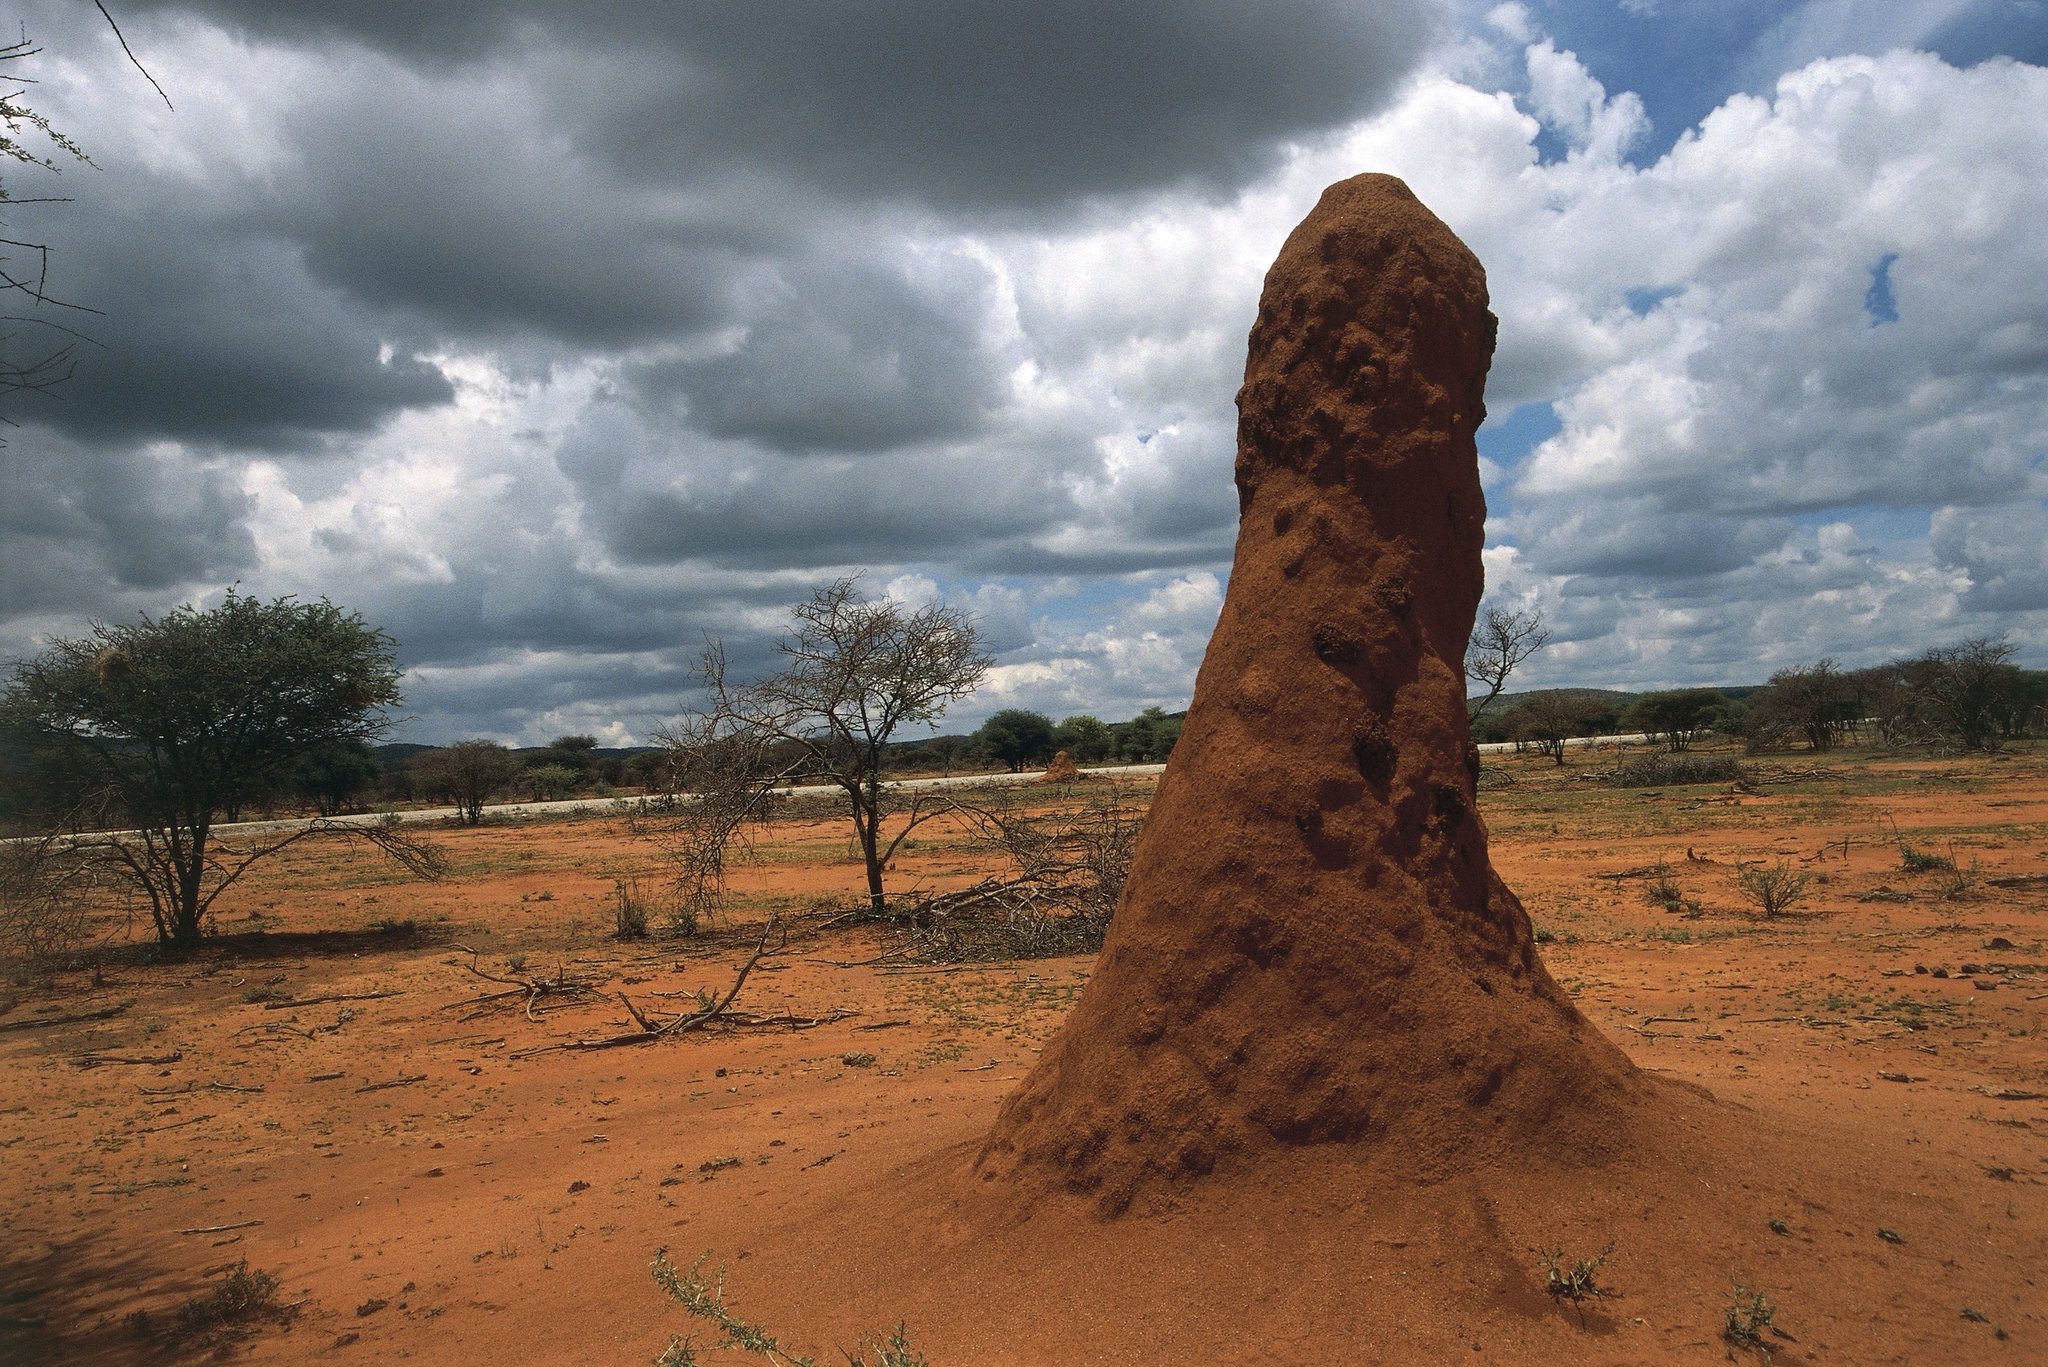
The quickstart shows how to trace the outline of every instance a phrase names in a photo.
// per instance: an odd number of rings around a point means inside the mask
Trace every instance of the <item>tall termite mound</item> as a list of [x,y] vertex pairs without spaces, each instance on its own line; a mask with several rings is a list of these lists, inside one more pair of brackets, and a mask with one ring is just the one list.
[[1528,916],[1492,870],[1474,796],[1479,758],[1469,739],[1462,660],[1482,590],[1483,501],[1474,442],[1496,330],[1480,262],[1397,178],[1367,174],[1334,185],[1290,236],[1267,276],[1238,401],[1240,527],[1227,599],[1198,677],[1192,706],[1142,835],[1107,946],[1068,1024],[1002,1111],[977,1163],[983,1177],[1033,1191],[1050,1179],[1118,1213],[1141,1191],[1248,1168],[1261,1154],[1310,1146],[1364,1146],[1439,1175],[1508,1151],[1571,1155],[1598,1149],[1643,1090],[1639,1073],[1578,1012],[1536,958]]

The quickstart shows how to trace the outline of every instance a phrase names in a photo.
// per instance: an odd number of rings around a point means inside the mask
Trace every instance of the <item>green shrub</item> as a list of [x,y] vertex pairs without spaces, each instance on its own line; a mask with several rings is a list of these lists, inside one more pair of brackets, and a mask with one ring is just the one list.
[[1688,919],[1698,919],[1703,913],[1700,900],[1685,898],[1668,863],[1661,862],[1653,867],[1651,880],[1645,887],[1645,898],[1652,905],[1657,906],[1668,912],[1684,914]]
[[1763,1336],[1772,1328],[1775,1308],[1767,1297],[1738,1282],[1734,1286],[1733,1302],[1725,1308],[1724,1338],[1736,1347],[1753,1348],[1768,1354],[1770,1347]]
[[637,879],[614,878],[615,898],[615,937],[622,940],[645,938],[648,934],[648,905],[641,893]]
[[1583,1302],[1588,1299],[1596,1299],[1605,1293],[1596,1283],[1597,1274],[1615,1250],[1616,1243],[1611,1241],[1596,1257],[1576,1259],[1566,1268],[1562,1249],[1549,1252],[1539,1263],[1538,1268],[1546,1273],[1546,1290],[1553,1300],[1570,1301],[1584,1327]]
[[1786,860],[1780,860],[1772,867],[1757,866],[1743,869],[1738,878],[1738,886],[1743,895],[1758,906],[1767,918],[1774,918],[1787,913],[1803,899],[1813,875],[1794,871]]
[[1902,842],[1900,847],[1902,867],[1907,871],[1919,873],[1956,870],[1953,856],[1920,851]]

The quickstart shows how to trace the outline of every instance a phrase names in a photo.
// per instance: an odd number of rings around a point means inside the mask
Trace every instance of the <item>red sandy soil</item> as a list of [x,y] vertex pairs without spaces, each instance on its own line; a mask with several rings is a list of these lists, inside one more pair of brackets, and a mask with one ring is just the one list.
[[[161,1344],[123,1327],[131,1310],[168,1314],[238,1259],[278,1273],[293,1314],[223,1351],[239,1361],[645,1363],[687,1322],[646,1277],[654,1249],[726,1260],[733,1304],[822,1358],[901,1319],[934,1363],[1709,1362],[1728,1357],[1720,1331],[1735,1279],[1772,1298],[1782,1360],[1861,1364],[2043,1361],[2048,1178],[2048,881],[2002,888],[1989,879],[2048,872],[2048,755],[1964,761],[1828,758],[1804,782],[1617,792],[1573,779],[1612,758],[1507,763],[1515,782],[1483,792],[1494,864],[1531,911],[1551,973],[1602,1032],[1652,1075],[1682,1083],[1664,1127],[1596,1163],[1570,1152],[1419,1175],[1399,1152],[1329,1146],[1276,1156],[1268,1180],[1192,1201],[1160,1195],[1107,1222],[1085,1201],[1047,1203],[1025,1222],[983,1198],[967,1174],[984,1134],[1090,975],[1090,958],[940,968],[836,967],[880,952],[870,932],[804,931],[750,979],[739,1004],[759,1012],[860,1013],[810,1030],[752,1029],[595,1053],[511,1053],[633,1028],[616,996],[528,1019],[508,1007],[463,1019],[485,990],[454,943],[477,947],[485,970],[584,974],[652,1011],[729,984],[764,910],[850,905],[861,883],[840,822],[782,821],[740,881],[740,922],[692,940],[611,940],[612,876],[659,877],[659,849],[619,817],[443,831],[456,874],[440,886],[407,881],[364,855],[309,851],[278,862],[223,908],[218,936],[192,961],[61,972],[12,987],[0,1025],[133,1003],[109,1019],[0,1033],[6,1362],[162,1362]],[[1825,875],[1795,916],[1764,923],[1735,891],[1736,861],[1780,858]],[[1543,1294],[1541,1251],[1589,1257],[1613,1240],[1604,1297],[1578,1315]],[[974,878],[978,856],[940,836],[902,859],[895,878],[946,885]],[[1958,901],[1901,867],[1899,838],[1978,870]],[[1640,869],[1663,861],[1702,910],[1695,920],[1646,903]],[[404,995],[268,1010],[258,988],[297,998],[391,990]],[[172,1061],[78,1066],[85,1054]],[[420,935],[378,931],[383,918],[418,923]]]

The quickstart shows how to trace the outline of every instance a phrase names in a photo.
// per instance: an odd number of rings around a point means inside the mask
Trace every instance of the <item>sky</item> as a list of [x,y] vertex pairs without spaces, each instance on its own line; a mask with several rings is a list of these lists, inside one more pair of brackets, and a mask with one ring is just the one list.
[[[1501,324],[1481,437],[1490,603],[1541,611],[1553,634],[1516,685],[1640,688],[1751,681],[1826,655],[1849,667],[2005,632],[2028,666],[2048,667],[2048,18],[2043,0],[955,0],[420,5],[396,0],[107,0],[166,105],[89,3],[31,0],[16,15],[43,52],[8,73],[95,164],[0,168],[9,206],[5,237],[50,244],[50,293],[87,306],[76,376],[56,394],[8,396],[0,474],[0,655],[226,592],[332,598],[397,640],[408,702],[394,739],[641,742],[679,707],[706,636],[722,638],[739,673],[767,668],[789,605],[843,574],[906,604],[941,600],[974,613],[998,663],[949,731],[1006,706],[1122,719],[1149,705],[1184,708],[1226,585],[1235,528],[1233,400],[1265,267],[1326,184],[1367,170],[1399,174],[1481,257]],[[12,355],[51,334],[13,323]]]

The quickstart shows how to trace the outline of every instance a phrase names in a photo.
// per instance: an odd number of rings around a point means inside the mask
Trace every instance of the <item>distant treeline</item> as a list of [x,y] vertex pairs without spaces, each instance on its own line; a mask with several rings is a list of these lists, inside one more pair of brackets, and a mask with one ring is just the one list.
[[[675,790],[671,752],[659,746],[604,748],[588,735],[565,735],[542,747],[513,748],[478,739],[441,747],[409,743],[337,742],[308,751],[279,772],[264,775],[220,813],[220,820],[235,821],[309,812],[334,815],[416,803],[450,802],[474,821],[485,803],[502,800],[541,801]],[[973,733],[889,744],[884,754],[886,768],[899,773],[951,773],[1041,766],[1062,749],[1080,764],[1162,762],[1177,740],[1185,713],[1168,714],[1156,706],[1125,722],[1107,723],[1085,714],[1054,722],[1041,714],[1016,708],[997,713]],[[0,822],[19,823],[59,817],[56,796],[76,792],[83,778],[52,770],[78,761],[76,755],[42,747],[0,746]]]
[[1738,739],[1753,751],[1801,746],[1822,752],[1850,739],[1895,748],[1983,749],[2048,731],[2048,671],[2025,670],[2010,663],[2015,649],[2001,637],[1987,636],[1860,670],[1843,670],[1827,658],[1777,671],[1768,684],[1637,693],[1581,689],[1546,690],[1501,696],[1495,708],[1472,721],[1475,742],[1519,742],[1555,754],[1565,739],[1620,733],[1644,733],[1680,751],[1707,735]]

